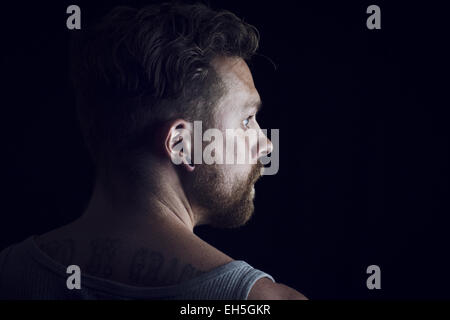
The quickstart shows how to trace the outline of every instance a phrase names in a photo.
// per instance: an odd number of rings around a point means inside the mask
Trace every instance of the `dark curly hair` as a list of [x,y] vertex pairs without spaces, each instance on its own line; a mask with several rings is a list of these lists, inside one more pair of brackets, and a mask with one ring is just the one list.
[[77,112],[86,144],[96,165],[103,165],[103,161],[113,158],[122,158],[148,151],[148,142],[156,123],[180,116],[189,121],[205,119],[224,91],[221,81],[211,65],[211,60],[218,56],[240,57],[248,61],[257,50],[259,39],[258,31],[229,11],[216,11],[204,4],[163,3],[151,5],[138,9],[127,7],[116,7],[97,24],[90,28],[84,28],[75,35],[71,44],[71,74],[77,101]]

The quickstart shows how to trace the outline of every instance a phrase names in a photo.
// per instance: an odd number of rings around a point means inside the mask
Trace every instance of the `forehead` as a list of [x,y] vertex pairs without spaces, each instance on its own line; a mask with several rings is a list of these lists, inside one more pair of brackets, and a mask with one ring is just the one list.
[[233,109],[233,111],[237,111],[236,109],[242,108],[246,105],[251,105],[257,103],[260,99],[259,94],[255,87],[252,75],[246,62],[242,58],[228,57],[218,57],[213,60],[212,64],[219,76],[221,78],[227,89],[219,104],[223,104],[218,109],[222,109],[226,103],[226,109]]
[[227,82],[231,85],[242,85],[246,87],[250,90],[255,89],[253,79],[251,73],[247,64],[242,58],[232,57],[217,57],[211,62],[217,72],[222,78],[223,80]]

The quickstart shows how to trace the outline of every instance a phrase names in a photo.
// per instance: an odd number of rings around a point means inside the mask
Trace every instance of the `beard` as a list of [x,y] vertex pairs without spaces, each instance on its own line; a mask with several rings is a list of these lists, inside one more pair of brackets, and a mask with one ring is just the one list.
[[236,228],[244,225],[249,221],[253,214],[254,210],[254,205],[253,201],[255,192],[254,187],[255,183],[261,175],[261,168],[264,166],[258,161],[252,168],[247,177],[243,179],[240,177],[234,179],[224,170],[227,165],[203,165],[199,166],[193,171],[194,175],[192,185],[192,198],[198,206],[202,208],[203,214],[201,218],[202,224],[207,224],[214,227],[221,228]]

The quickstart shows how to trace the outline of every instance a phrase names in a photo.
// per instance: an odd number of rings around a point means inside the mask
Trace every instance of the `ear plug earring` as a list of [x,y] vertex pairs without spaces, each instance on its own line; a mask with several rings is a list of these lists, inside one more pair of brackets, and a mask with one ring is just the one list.
[[192,163],[192,162],[191,158],[188,156],[186,156],[186,160],[187,164],[193,168],[196,166]]

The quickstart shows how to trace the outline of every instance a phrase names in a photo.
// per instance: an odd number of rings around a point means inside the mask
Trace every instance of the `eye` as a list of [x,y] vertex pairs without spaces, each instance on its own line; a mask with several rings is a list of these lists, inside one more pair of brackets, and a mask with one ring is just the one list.
[[243,124],[245,128],[248,128],[248,125],[250,121],[254,116],[255,115],[252,115],[250,116],[244,120],[243,119]]

